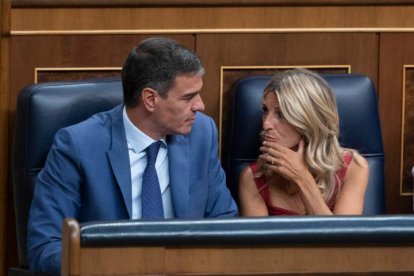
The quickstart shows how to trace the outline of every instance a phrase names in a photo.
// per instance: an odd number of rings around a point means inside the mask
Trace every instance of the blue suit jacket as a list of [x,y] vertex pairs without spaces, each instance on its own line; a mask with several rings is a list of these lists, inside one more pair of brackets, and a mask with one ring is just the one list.
[[[106,112],[96,114],[84,122],[62,129],[56,134],[54,143],[51,148],[45,166],[36,179],[35,187],[28,224],[28,251],[29,265],[32,270],[60,274],[61,250],[61,227],[64,217],[74,217],[80,222],[104,220],[130,219],[132,211],[131,180],[128,150],[122,115],[123,105]],[[175,135],[167,137],[169,165],[170,183],[174,211],[177,218],[227,217],[237,215],[237,208],[226,185],[224,172],[217,157],[217,129],[212,119],[201,113],[197,113],[191,133],[187,135]]]

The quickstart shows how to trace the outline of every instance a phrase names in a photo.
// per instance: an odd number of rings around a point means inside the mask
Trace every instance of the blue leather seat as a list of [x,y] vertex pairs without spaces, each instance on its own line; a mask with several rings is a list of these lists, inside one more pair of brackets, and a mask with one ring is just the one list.
[[[333,89],[336,98],[340,120],[340,135],[339,139],[342,146],[358,150],[368,161],[370,172],[368,188],[366,193],[364,210],[364,214],[368,215],[383,214],[385,209],[384,188],[384,154],[375,88],[371,80],[365,76],[356,74],[322,74]],[[260,140],[259,134],[262,127],[262,97],[264,88],[271,76],[252,76],[240,79],[232,88],[232,97],[230,110],[223,149],[222,159],[227,175],[229,187],[235,199],[238,199],[238,182],[240,171],[248,164],[256,159],[259,154]]]
[[10,275],[27,275],[27,225],[28,217],[33,191],[34,179],[43,167],[45,161],[55,133],[61,128],[84,120],[96,113],[110,109],[123,102],[122,86],[120,79],[90,79],[92,80],[61,82],[53,82],[37,84],[25,87],[18,96],[17,103],[12,159],[12,168],[15,208],[17,240],[19,259],[19,267],[10,269]]
[[[28,271],[26,236],[26,229],[33,188],[34,179],[42,168],[56,131],[61,128],[81,121],[98,112],[108,110],[122,102],[122,87],[120,79],[94,79],[90,80],[36,84],[26,87],[19,93],[16,112],[12,167],[17,235],[19,259],[19,266],[10,270],[10,275],[31,275]],[[373,214],[380,213],[384,210],[383,189],[383,155],[381,135],[377,112],[375,92],[373,85],[366,77],[351,75],[341,75],[337,76],[326,76],[337,93],[342,125],[342,131],[341,140],[345,146],[356,148],[368,158],[371,170],[376,173],[371,174],[369,191],[367,197],[366,213]],[[255,159],[258,153],[259,138],[258,134],[261,127],[261,95],[263,88],[269,77],[251,77],[243,80],[235,86],[232,117],[230,129],[231,137],[227,142],[231,145],[223,163],[227,168],[228,177],[233,194],[237,194],[238,175],[242,167]]]

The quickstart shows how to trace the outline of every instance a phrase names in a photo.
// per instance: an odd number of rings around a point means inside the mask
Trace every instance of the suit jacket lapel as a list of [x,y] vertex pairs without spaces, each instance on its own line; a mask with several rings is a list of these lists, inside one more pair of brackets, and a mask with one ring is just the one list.
[[108,152],[108,156],[115,176],[121,191],[124,201],[126,207],[128,211],[129,217],[130,219],[132,215],[132,206],[131,177],[129,157],[128,149],[122,115],[123,113],[123,106],[119,106],[114,112],[114,115],[112,119],[112,144],[110,149]]
[[169,136],[168,147],[169,168],[170,180],[170,184],[175,215],[175,216],[179,218],[183,218],[187,216],[187,211],[189,191],[189,163],[188,153],[189,155],[188,141],[186,137],[178,135],[180,136]]

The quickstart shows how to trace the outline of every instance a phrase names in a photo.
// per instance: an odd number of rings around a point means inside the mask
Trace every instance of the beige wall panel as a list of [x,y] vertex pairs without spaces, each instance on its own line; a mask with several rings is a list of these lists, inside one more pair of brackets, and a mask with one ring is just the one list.
[[404,69],[404,65],[414,65],[414,34],[394,33],[392,34],[381,34],[380,50],[379,85],[380,92],[379,99],[384,145],[386,154],[385,159],[385,172],[387,187],[387,210],[393,213],[412,213],[413,209],[412,194],[402,194],[401,172],[402,128],[402,121],[403,95],[404,89],[403,82],[407,81],[406,85],[410,86],[413,81],[408,74],[408,80],[404,80],[403,75]]
[[[404,6],[394,6],[256,6],[234,7],[229,6],[215,7],[181,7],[101,8],[97,9],[89,8],[16,8],[12,10],[11,28],[13,33],[29,31],[91,31],[95,30],[108,31],[141,32],[160,30],[172,30],[179,31],[204,29],[204,31],[216,32],[220,29],[242,28],[246,29],[275,28],[414,28],[414,6],[410,5]],[[266,30],[255,30],[261,32]]]

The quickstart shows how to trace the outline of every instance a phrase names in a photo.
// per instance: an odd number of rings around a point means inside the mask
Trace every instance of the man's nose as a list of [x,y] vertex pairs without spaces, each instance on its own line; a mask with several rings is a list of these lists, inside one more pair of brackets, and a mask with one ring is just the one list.
[[197,94],[195,98],[195,100],[193,106],[193,111],[204,111],[205,107],[205,106],[201,97],[200,94]]

